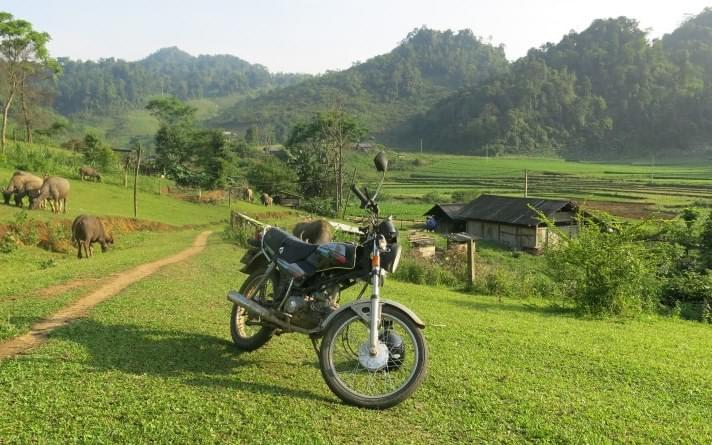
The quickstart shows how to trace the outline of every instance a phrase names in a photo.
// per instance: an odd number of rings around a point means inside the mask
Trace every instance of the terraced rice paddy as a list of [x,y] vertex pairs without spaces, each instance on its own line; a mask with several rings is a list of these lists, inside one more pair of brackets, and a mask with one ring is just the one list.
[[435,191],[443,202],[449,200],[454,192],[461,191],[518,196],[523,196],[525,187],[525,171],[527,171],[528,196],[556,199],[571,199],[591,208],[608,211],[626,217],[642,217],[650,214],[671,215],[690,205],[707,206],[712,203],[712,160],[689,160],[682,163],[646,164],[619,164],[584,162],[570,162],[558,159],[526,158],[489,158],[462,156],[421,155],[407,154],[396,160],[384,188],[389,200],[382,209],[403,218],[417,218],[432,205],[420,198]]

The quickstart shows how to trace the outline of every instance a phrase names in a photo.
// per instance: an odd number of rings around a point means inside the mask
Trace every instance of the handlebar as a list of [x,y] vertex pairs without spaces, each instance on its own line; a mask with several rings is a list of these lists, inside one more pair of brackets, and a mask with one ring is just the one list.
[[352,184],[351,187],[352,192],[360,199],[362,208],[365,208],[369,202],[369,200],[358,188],[355,184]]

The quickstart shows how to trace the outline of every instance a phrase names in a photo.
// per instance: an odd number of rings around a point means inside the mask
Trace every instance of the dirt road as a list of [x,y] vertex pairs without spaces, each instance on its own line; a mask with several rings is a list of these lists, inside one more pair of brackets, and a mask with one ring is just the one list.
[[183,261],[201,252],[206,245],[210,230],[197,235],[191,247],[171,256],[138,266],[114,276],[103,284],[97,289],[32,326],[30,331],[25,334],[0,343],[0,360],[20,354],[36,346],[45,340],[49,332],[59,327],[66,325],[72,321],[87,315],[88,310],[103,301],[115,295],[132,284],[153,274],[165,266]]

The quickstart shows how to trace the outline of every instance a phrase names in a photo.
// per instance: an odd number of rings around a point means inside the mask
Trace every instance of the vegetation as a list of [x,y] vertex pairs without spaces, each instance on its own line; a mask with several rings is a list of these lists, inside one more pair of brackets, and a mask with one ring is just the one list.
[[415,145],[420,136],[427,146],[445,150],[480,154],[523,153],[559,153],[570,157],[602,159],[637,156],[644,153],[691,152],[708,146],[712,134],[708,123],[712,100],[710,89],[704,87],[712,78],[709,61],[712,56],[712,42],[709,37],[712,26],[712,8],[686,21],[674,32],[650,43],[635,20],[624,18],[597,20],[584,32],[567,34],[558,44],[547,44],[512,64],[507,73],[461,91],[445,99],[411,124],[404,134],[410,135],[410,146]]
[[296,85],[276,90],[242,101],[223,111],[210,121],[211,125],[243,130],[252,127],[273,135],[276,142],[288,139],[290,129],[297,123],[307,121],[312,114],[339,106],[347,113],[355,115],[375,134],[383,136],[417,112],[423,111],[440,99],[466,85],[477,84],[506,70],[506,61],[503,48],[484,43],[469,30],[440,32],[424,28],[413,30],[391,53],[379,56],[340,72],[331,72],[319,77],[308,79]]
[[[187,262],[170,266],[92,310],[88,318],[53,332],[48,343],[25,356],[0,362],[0,404],[9,408],[0,411],[0,436],[9,442],[58,441],[134,442],[138,441],[203,443],[219,441],[262,443],[298,442],[321,443],[370,441],[374,433],[391,443],[428,442],[472,443],[484,437],[497,442],[699,442],[712,435],[707,416],[712,390],[712,362],[709,351],[710,326],[671,320],[614,321],[577,319],[565,311],[550,310],[537,303],[468,295],[437,288],[387,281],[383,295],[404,303],[424,318],[431,357],[429,376],[412,398],[387,413],[358,409],[341,404],[321,381],[310,342],[305,336],[281,336],[259,351],[248,355],[235,353],[229,342],[227,289],[238,288],[244,276],[235,273],[235,263],[242,252],[213,238],[204,253]],[[353,298],[356,289],[343,297]]]
[[295,83],[308,76],[296,74],[270,73],[264,66],[251,64],[234,56],[224,55],[211,56],[205,55],[195,57],[173,47],[162,49],[137,62],[128,62],[111,58],[94,61],[77,61],[66,58],[58,59],[65,74],[57,81],[55,107],[62,114],[86,113],[107,114],[130,108],[142,108],[153,96],[171,95],[183,100],[244,94]]

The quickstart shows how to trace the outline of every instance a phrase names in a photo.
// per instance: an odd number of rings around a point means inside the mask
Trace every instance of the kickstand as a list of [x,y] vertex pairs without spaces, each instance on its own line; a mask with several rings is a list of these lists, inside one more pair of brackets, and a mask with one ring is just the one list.
[[311,339],[314,350],[318,359],[320,356],[320,351],[319,347],[317,343],[317,339],[316,337],[312,337]]

